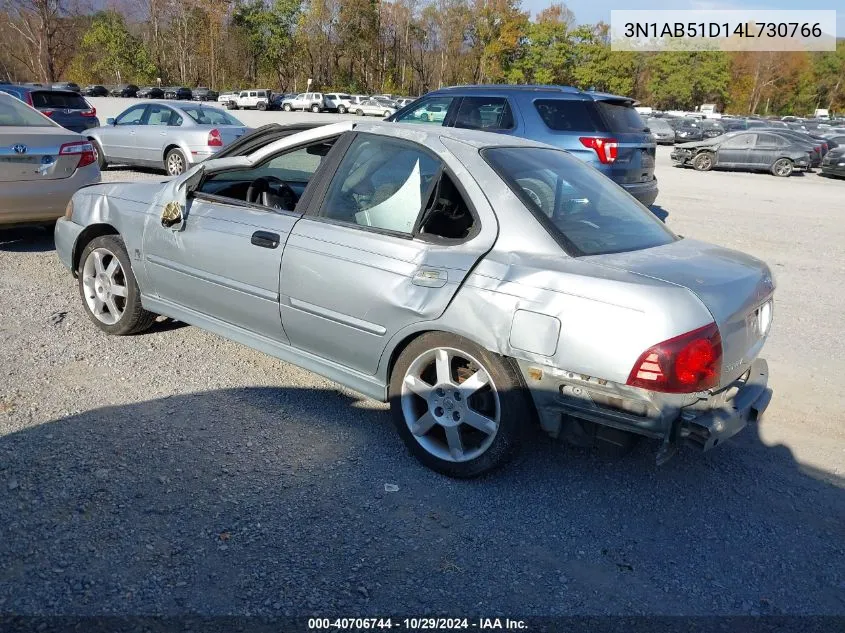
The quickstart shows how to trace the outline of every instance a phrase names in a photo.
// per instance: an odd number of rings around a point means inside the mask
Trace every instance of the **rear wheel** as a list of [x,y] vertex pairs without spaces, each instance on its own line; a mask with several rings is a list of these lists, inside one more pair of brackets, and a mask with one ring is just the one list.
[[488,351],[462,337],[440,332],[430,332],[416,339],[400,354],[392,371],[390,386],[390,405],[394,424],[410,452],[426,466],[445,475],[461,478],[478,476],[504,464],[516,451],[527,423],[534,415],[517,369],[511,360]]
[[320,108],[317,104],[313,104],[310,109],[312,113],[318,113],[320,112]]
[[283,109],[284,111],[289,112],[293,109],[292,108],[290,104],[284,104]]
[[78,277],[80,294],[89,317],[99,329],[113,335],[127,335],[141,332],[149,328],[155,320],[156,315],[144,309],[141,303],[140,293],[123,240],[118,235],[108,235],[95,238],[86,246],[82,254]]
[[357,109],[356,111],[356,115],[359,116],[363,116],[364,114],[363,110],[361,109]]
[[344,114],[347,112],[347,108],[343,105],[339,105],[337,109],[338,113],[340,114]]
[[104,153],[101,146],[97,141],[93,139],[89,139],[93,146],[98,166],[101,171],[105,170],[107,168],[107,164]]
[[388,110],[385,110],[384,115],[385,118],[389,117],[391,114],[392,113]]
[[165,169],[169,175],[174,176],[180,175],[186,171],[187,167],[187,161],[182,151],[176,148],[174,148],[168,152],[165,158]]
[[265,111],[267,108],[267,104],[264,102],[259,102],[257,105],[257,109],[261,111]]
[[794,164],[789,158],[780,158],[772,165],[771,172],[772,174],[779,177],[788,177],[794,172]]
[[693,160],[692,164],[694,168],[699,171],[708,171],[712,169],[714,164],[714,155],[710,152],[700,152]]

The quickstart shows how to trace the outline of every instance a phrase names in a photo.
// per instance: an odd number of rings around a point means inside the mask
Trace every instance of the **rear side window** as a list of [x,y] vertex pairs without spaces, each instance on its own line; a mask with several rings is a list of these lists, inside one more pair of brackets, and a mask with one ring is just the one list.
[[618,134],[627,133],[643,132],[646,126],[636,109],[629,102],[607,101],[597,101],[595,104],[599,114],[605,122],[609,132]]
[[772,134],[766,134],[762,133],[757,135],[756,146],[761,147],[778,147],[786,145],[786,142],[776,136]]
[[32,92],[31,95],[34,107],[39,108],[78,109],[86,110],[90,108],[87,103],[81,96],[72,93],[52,92],[43,91],[45,92]]
[[535,108],[546,125],[551,129],[557,131],[574,131],[593,132],[604,131],[594,109],[592,101],[578,100],[548,99],[541,99],[534,102]]
[[455,121],[455,127],[473,129],[479,129],[492,131],[499,130],[511,130],[514,126],[514,121],[507,99],[499,97],[465,97],[461,102]]

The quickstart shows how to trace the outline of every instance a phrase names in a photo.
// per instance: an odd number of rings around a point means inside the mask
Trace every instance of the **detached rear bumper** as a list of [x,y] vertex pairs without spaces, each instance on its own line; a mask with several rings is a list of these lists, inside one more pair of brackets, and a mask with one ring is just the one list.
[[682,411],[679,431],[680,437],[688,444],[707,451],[740,432],[750,422],[756,421],[770,403],[772,391],[767,387],[768,379],[768,367],[765,359],[757,359],[752,364],[744,380],[730,388],[722,405],[700,412],[689,409]]

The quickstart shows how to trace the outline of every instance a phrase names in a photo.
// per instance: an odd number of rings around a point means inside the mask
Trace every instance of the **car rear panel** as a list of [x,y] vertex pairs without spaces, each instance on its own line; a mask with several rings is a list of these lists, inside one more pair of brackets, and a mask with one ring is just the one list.
[[[697,296],[712,314],[720,332],[723,347],[721,381],[722,386],[730,384],[744,373],[759,354],[768,332],[761,309],[772,298],[774,287],[771,271],[765,263],[742,253],[690,239],[683,239],[666,245],[633,252],[596,256],[596,263],[688,288]],[[771,323],[771,305],[768,306],[768,323]]]
[[598,113],[608,133],[618,140],[618,152],[616,160],[610,165],[609,176],[618,183],[623,184],[648,183],[654,179],[656,145],[644,122],[636,111],[631,101],[608,98],[597,98],[596,103]]

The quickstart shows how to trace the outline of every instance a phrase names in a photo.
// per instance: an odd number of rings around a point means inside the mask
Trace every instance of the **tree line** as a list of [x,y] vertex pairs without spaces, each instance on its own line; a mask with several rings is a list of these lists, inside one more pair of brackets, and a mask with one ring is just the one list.
[[839,40],[836,52],[610,52],[608,24],[579,24],[565,4],[553,4],[532,18],[518,0],[109,0],[105,9],[93,10],[90,0],[0,0],[0,74],[6,81],[113,83],[204,85],[216,88],[265,87],[284,92],[304,90],[309,77],[315,89],[418,95],[445,85],[484,83],[529,83],[570,85],[631,96],[648,105],[664,109],[691,109],[703,103],[716,103],[728,112],[803,115],[821,107],[845,111],[845,40]]

